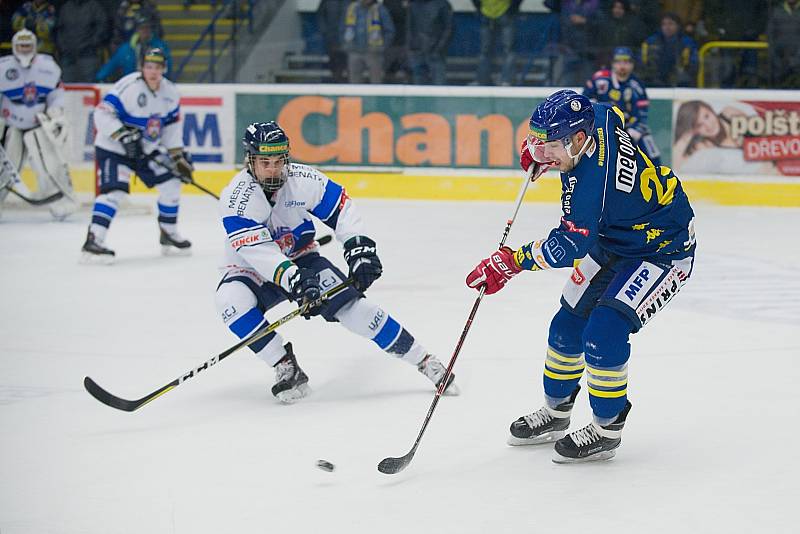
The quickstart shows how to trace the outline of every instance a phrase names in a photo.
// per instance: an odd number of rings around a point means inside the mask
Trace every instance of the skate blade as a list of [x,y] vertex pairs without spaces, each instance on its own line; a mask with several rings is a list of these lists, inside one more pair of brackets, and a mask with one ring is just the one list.
[[180,249],[176,247],[169,245],[162,245],[161,252],[162,256],[171,257],[182,257],[191,256],[191,247]]
[[565,457],[554,451],[554,456],[552,459],[553,462],[559,464],[567,464],[584,463],[609,460],[615,456],[616,452],[615,450],[608,450],[610,451],[605,451],[583,458],[571,458]]
[[106,255],[94,254],[86,252],[82,252],[81,257],[79,261],[80,264],[89,265],[113,265],[115,261],[115,256],[110,255]]
[[508,445],[515,446],[537,445],[550,443],[562,438],[565,434],[565,431],[553,431],[530,438],[521,438],[511,435],[509,437],[507,441]]
[[292,404],[309,395],[312,391],[308,384],[302,384],[294,388],[280,392],[275,396],[282,404]]

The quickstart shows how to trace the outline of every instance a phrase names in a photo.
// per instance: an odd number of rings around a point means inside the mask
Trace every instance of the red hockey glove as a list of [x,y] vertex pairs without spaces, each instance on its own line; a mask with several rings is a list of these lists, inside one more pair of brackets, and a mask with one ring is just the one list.
[[[552,162],[544,163],[537,161],[536,160],[531,150],[531,146],[528,141],[526,138],[522,143],[520,150],[520,165],[526,173],[531,164],[536,166],[531,180],[535,180],[545,172],[552,166]],[[541,152],[540,159],[543,155],[543,143],[540,141],[534,141],[534,152],[537,152],[536,147],[542,146],[539,152]]]
[[483,260],[466,276],[466,283],[468,286],[478,290],[484,285],[486,286],[485,294],[489,295],[497,292],[514,276],[523,270],[516,263],[514,257],[514,251],[508,247],[503,247],[493,253],[490,257]]

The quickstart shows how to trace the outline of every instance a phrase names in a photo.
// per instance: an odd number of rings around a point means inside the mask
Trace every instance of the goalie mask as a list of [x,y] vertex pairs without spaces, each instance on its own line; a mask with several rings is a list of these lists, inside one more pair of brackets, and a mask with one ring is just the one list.
[[14,34],[12,41],[12,52],[23,68],[29,68],[37,52],[37,38],[34,33],[26,29],[23,29]]
[[263,123],[253,123],[248,126],[242,141],[244,147],[248,171],[259,183],[268,196],[282,187],[288,177],[289,167],[289,140],[283,129],[274,121]]

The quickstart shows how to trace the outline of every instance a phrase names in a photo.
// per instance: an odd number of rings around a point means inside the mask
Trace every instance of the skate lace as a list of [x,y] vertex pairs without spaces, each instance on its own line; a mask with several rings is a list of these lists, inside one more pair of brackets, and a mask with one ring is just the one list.
[[276,377],[276,383],[281,381],[290,380],[294,376],[295,372],[295,366],[291,360],[279,362],[275,367]]
[[570,436],[577,446],[582,446],[589,445],[600,440],[601,438],[594,425],[590,423],[590,424],[570,434]]
[[546,424],[550,422],[553,418],[547,410],[547,409],[543,407],[537,411],[523,417],[523,418],[530,428],[537,428]]
[[446,370],[440,362],[432,356],[429,355],[422,361],[418,367],[419,371],[421,372],[432,381],[436,384],[443,377],[446,372]]

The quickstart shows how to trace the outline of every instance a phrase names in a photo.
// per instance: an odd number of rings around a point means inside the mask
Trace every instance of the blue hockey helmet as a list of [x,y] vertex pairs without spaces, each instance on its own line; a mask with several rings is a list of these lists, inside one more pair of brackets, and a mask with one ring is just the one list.
[[594,127],[594,112],[590,99],[572,90],[561,90],[552,94],[534,109],[529,122],[531,139],[546,142],[561,140],[568,144],[570,136],[582,130],[590,137]]
[[613,51],[612,58],[612,62],[619,61],[634,61],[634,54],[630,47],[616,47]]
[[[290,150],[289,139],[284,130],[273,120],[265,123],[251,123],[246,129],[242,141],[250,174],[258,181],[267,192],[277,191],[285,182],[288,176],[289,154]],[[260,177],[256,172],[254,162],[257,157],[275,157],[280,157],[283,164],[277,176]]]

